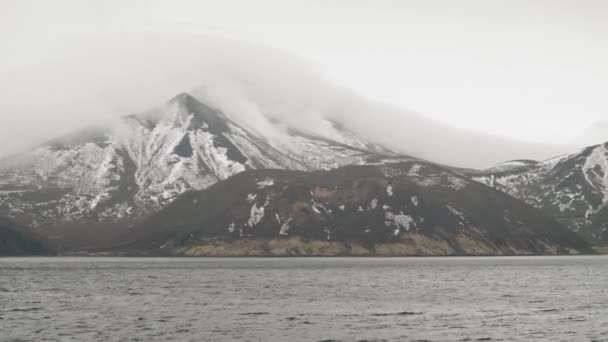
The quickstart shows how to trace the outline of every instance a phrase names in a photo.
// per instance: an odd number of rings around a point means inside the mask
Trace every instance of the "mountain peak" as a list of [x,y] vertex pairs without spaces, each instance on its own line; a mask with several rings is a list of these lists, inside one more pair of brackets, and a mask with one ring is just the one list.
[[203,103],[191,95],[185,92],[182,92],[171,99],[168,103],[179,107],[186,115],[193,115],[193,118],[191,122],[191,127],[201,127],[208,126],[210,131],[217,132],[226,131],[228,128],[227,124],[228,118],[224,116],[222,112]]
[[183,108],[189,112],[189,113],[196,114],[203,112],[218,112],[210,107],[204,104],[194,97],[186,92],[182,92],[169,100],[168,103],[170,105],[176,105]]
[[[0,169],[0,213],[35,228],[61,229],[65,226],[88,226],[92,224],[116,227],[130,224],[170,203],[186,191],[204,189],[219,181],[250,168],[257,169],[320,170],[331,169],[350,164],[364,164],[379,157],[379,153],[369,148],[358,138],[330,130],[327,138],[302,134],[271,142],[263,133],[254,132],[232,120],[220,110],[187,93],[180,93],[146,112],[131,115],[99,132],[85,132],[66,142],[44,145],[25,154],[10,164],[4,163]],[[59,208],[50,215],[30,203],[42,203],[48,208]],[[26,192],[32,195],[26,199],[21,195]]]
[[181,92],[169,100],[169,103],[172,104],[176,103],[181,104],[185,104],[191,102],[199,102],[198,100],[193,97],[193,96],[186,92]]

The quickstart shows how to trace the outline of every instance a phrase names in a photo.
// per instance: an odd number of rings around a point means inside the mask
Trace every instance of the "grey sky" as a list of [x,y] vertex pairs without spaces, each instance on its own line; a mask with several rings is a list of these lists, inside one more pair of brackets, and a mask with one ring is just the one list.
[[[331,111],[333,116],[347,116],[352,126],[367,129],[366,135],[428,157],[441,157],[438,145],[427,146],[427,139],[418,127],[428,127],[428,119],[481,133],[443,136],[443,144],[457,149],[438,161],[477,166],[514,157],[545,157],[570,148],[519,144],[499,139],[485,145],[499,148],[494,157],[490,149],[476,160],[458,154],[471,154],[486,134],[533,142],[560,144],[591,142],[582,132],[607,117],[608,107],[603,91],[608,88],[608,3],[603,1],[268,1],[8,1],[3,1],[0,16],[0,73],[0,89],[4,98],[0,100],[0,154],[88,124],[100,122],[158,103],[175,92],[201,84],[211,86],[210,94],[225,105],[243,113],[265,98],[267,109],[273,86],[293,86],[285,95],[280,110],[292,113],[274,113],[296,121],[309,112]],[[262,77],[264,86],[253,93],[246,77]],[[223,43],[202,37],[197,43],[199,34],[243,41]],[[317,91],[320,83],[329,88],[336,99],[328,99]],[[356,99],[366,104],[356,108],[344,106]],[[380,124],[370,129],[369,116]],[[242,102],[228,96],[230,92],[239,94]],[[374,113],[360,112],[362,106]],[[604,133],[594,130],[599,140]],[[253,114],[247,120],[256,125]]]

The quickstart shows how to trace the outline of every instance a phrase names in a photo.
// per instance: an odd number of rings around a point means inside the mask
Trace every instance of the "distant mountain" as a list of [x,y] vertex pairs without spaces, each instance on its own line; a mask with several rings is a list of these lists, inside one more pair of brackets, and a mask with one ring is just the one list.
[[382,156],[397,156],[394,152],[360,139],[355,134],[332,122],[332,137],[323,136],[290,128],[281,136],[272,141],[235,123],[218,110],[201,102],[184,92],[171,100],[167,104],[145,113],[125,117],[111,127],[95,127],[53,140],[34,149],[0,162],[0,213],[28,226],[41,230],[51,237],[64,243],[87,244],[83,241],[66,242],[66,235],[83,235],[82,230],[90,230],[89,237],[96,241],[103,238],[103,231],[127,226],[144,216],[159,210],[187,191],[204,189],[235,174],[250,169],[274,169],[307,170],[329,169],[349,164],[360,164]]
[[48,243],[41,237],[29,231],[20,225],[8,219],[0,217],[0,256],[38,255],[53,254],[53,250]]
[[121,250],[178,255],[480,255],[568,253],[586,252],[590,249],[583,239],[548,216],[510,196],[481,184],[449,169],[415,159],[398,162],[384,162],[374,165],[352,165],[329,171],[302,172],[275,170],[245,171],[205,190],[186,193],[165,208],[129,230],[116,244]]
[[469,172],[473,179],[510,194],[516,197],[554,217],[573,230],[579,232],[593,241],[602,244],[608,244],[608,143],[592,146],[575,153],[558,157],[542,162],[523,162],[515,167],[492,169],[480,172]]

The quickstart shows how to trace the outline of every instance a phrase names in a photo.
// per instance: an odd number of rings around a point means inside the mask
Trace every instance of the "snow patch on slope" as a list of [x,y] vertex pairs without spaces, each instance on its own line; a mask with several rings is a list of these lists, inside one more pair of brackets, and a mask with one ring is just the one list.
[[608,202],[608,151],[604,145],[597,146],[587,158],[583,166],[583,174],[586,180],[591,186],[599,191],[603,196],[603,202],[604,204]]

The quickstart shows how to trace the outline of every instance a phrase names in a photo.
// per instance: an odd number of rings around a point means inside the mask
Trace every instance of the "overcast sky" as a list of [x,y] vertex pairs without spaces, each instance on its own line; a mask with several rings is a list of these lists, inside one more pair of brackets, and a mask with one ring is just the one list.
[[[40,106],[23,104],[25,96],[48,108],[41,122],[52,126],[52,121],[71,120],[62,114],[70,95],[58,95],[66,85],[55,75],[42,80],[30,76],[68,72],[91,66],[76,65],[73,69],[65,57],[79,56],[88,60],[99,39],[107,43],[107,37],[122,37],[125,33],[164,34],[189,37],[201,34],[263,45],[301,57],[319,75],[364,97],[418,114],[444,124],[510,139],[556,145],[598,143],[608,126],[596,124],[608,118],[608,102],[604,91],[608,88],[608,7],[607,1],[559,0],[399,1],[378,0],[370,1],[286,1],[282,0],[228,1],[138,1],[98,0],[50,1],[2,0],[0,14],[0,70],[4,102],[0,97],[2,146],[14,135],[42,135],[36,130],[29,133],[22,131],[31,121],[33,112],[40,112]],[[79,112],[89,103],[96,105],[82,123],[95,116],[105,120],[104,113],[120,113],[137,109],[148,102],[108,101],[102,109],[96,99],[84,96],[74,101]],[[178,82],[161,89],[152,85],[159,81],[149,74],[138,82],[142,93],[129,95],[149,99],[169,93],[187,84]],[[26,82],[45,82],[46,95],[27,94]],[[87,75],[109,83],[104,67],[97,74]],[[75,89],[83,80],[70,75]],[[196,68],[196,60],[188,60],[187,67]],[[593,131],[593,139],[588,138],[587,130]],[[128,77],[141,77],[139,72]]]

